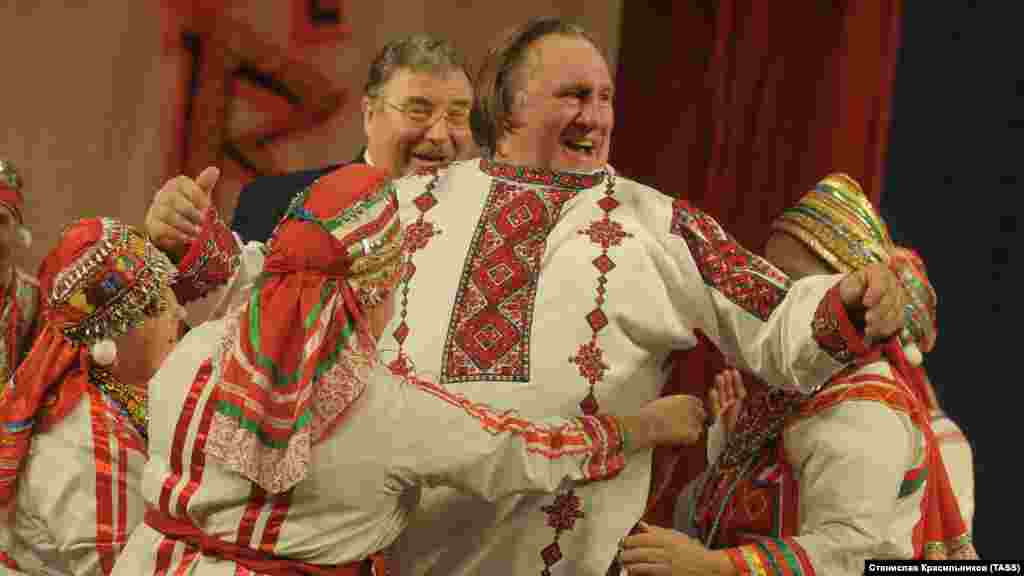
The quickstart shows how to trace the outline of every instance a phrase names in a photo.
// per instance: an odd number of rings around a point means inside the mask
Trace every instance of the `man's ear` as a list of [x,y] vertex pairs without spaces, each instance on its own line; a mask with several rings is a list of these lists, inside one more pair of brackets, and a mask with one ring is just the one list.
[[519,111],[523,108],[525,108],[528,102],[528,95],[525,90],[518,90],[515,94],[513,101],[513,111]]
[[364,131],[368,137],[369,130],[369,126],[375,112],[373,99],[368,96],[363,96],[361,103],[363,117]]
[[507,133],[515,133],[521,123],[517,121],[524,112],[529,100],[527,93],[523,90],[519,90],[514,93],[508,114],[505,114],[501,120],[503,129]]
[[32,236],[31,232],[27,227],[23,226],[19,226],[18,231],[18,237],[21,244],[24,248],[29,248],[32,244]]

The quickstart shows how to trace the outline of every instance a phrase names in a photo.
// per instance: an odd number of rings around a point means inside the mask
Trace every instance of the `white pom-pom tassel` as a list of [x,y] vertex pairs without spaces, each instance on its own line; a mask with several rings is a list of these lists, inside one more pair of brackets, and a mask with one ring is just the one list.
[[920,366],[923,361],[922,353],[916,343],[910,343],[903,346],[903,351],[908,362],[911,366],[916,367]]
[[916,342],[912,338],[910,330],[905,328],[901,331],[900,338],[901,347],[907,361],[912,367],[919,367],[923,361],[923,356]]
[[92,358],[98,365],[105,366],[109,366],[113,364],[116,359],[117,353],[117,348],[115,343],[111,340],[107,339],[103,339],[93,344],[90,348],[90,354]]
[[24,226],[20,226],[18,230],[19,237],[22,244],[25,248],[31,247],[33,238],[30,230]]

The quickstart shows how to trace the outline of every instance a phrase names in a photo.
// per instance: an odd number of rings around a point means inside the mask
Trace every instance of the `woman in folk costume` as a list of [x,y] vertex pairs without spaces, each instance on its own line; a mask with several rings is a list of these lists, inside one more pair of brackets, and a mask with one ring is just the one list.
[[417,505],[421,486],[450,485],[490,500],[515,492],[553,491],[566,482],[614,477],[626,464],[625,453],[657,444],[693,442],[700,436],[705,412],[695,397],[670,397],[648,404],[630,417],[599,415],[534,422],[511,411],[496,410],[419,379],[398,380],[377,359],[376,342],[393,313],[394,287],[401,273],[401,233],[394,190],[383,171],[354,164],[324,176],[295,199],[270,241],[264,272],[249,290],[248,299],[222,318],[193,328],[152,381],[153,400],[165,408],[150,423],[150,456],[142,489],[148,506],[145,524],[136,531],[114,570],[117,575],[181,573],[198,574],[385,574],[389,570],[384,552],[403,529]]
[[[936,308],[937,296],[928,278],[924,261],[914,249],[894,245],[886,224],[876,212],[856,182],[847,178],[837,177],[838,185],[832,187],[840,193],[830,202],[829,197],[817,191],[811,192],[795,207],[783,213],[773,224],[773,230],[777,231],[771,250],[782,260],[789,254],[798,254],[797,250],[810,253],[826,263],[828,272],[854,270],[876,261],[886,261],[897,272],[913,302],[908,309],[907,327],[900,337],[901,347],[908,364],[908,377],[918,399],[923,401],[928,410],[932,428],[963,518],[970,534],[973,519],[974,503],[974,478],[972,449],[963,432],[943,411],[931,382],[922,366],[922,354],[934,349],[937,332]],[[857,251],[858,244],[868,248]],[[799,247],[793,244],[792,239],[799,241]]]
[[0,158],[0,389],[7,382],[31,345],[39,306],[39,289],[37,280],[13,264],[15,252],[31,245],[31,235],[24,225],[22,214],[24,199],[22,191],[23,183],[14,163]]
[[142,520],[144,510],[139,489],[146,448],[147,384],[157,367],[177,341],[181,309],[170,287],[176,268],[137,229],[107,218],[80,220],[64,230],[59,243],[40,266],[40,285],[44,298],[39,333],[32,347],[0,397],[0,508],[0,559],[4,566],[31,574],[110,574],[117,555],[135,526]]
[[642,533],[625,538],[620,558],[631,574],[863,574],[865,560],[872,558],[976,558],[933,430],[927,386],[921,376],[919,347],[927,352],[935,343],[935,297],[919,261],[893,246],[885,227],[856,182],[844,175],[831,175],[775,221],[766,249],[767,259],[793,277],[856,270],[872,262],[887,261],[904,281],[916,304],[907,332],[885,344],[883,354],[842,371],[812,397],[772,389],[747,398],[737,372],[722,375],[711,401],[719,416],[708,438],[710,468],[689,486],[677,504],[676,526],[682,533],[645,525]]

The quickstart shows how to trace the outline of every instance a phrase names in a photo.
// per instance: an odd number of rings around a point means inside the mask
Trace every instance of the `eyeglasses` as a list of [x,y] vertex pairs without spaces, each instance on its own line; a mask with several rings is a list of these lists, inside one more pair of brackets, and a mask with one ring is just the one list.
[[453,108],[446,110],[421,104],[412,104],[400,106],[388,101],[384,100],[387,105],[403,114],[409,121],[418,126],[424,128],[432,127],[439,119],[443,117],[451,129],[465,130],[469,127],[470,110],[466,108]]

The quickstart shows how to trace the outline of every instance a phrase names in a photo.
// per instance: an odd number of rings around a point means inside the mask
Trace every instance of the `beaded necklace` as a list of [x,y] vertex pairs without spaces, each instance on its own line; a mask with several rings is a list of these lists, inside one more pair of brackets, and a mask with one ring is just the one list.
[[94,385],[110,399],[121,414],[128,419],[143,438],[148,439],[147,431],[149,419],[148,412],[148,399],[130,386],[123,383],[108,369],[94,365],[89,368],[89,381]]
[[[691,524],[696,526],[696,519],[707,516],[715,504],[715,495],[720,488],[719,483],[735,470],[735,474],[714,514],[712,524],[704,540],[705,547],[712,546],[723,515],[738,485],[752,468],[763,448],[781,433],[789,416],[799,408],[802,397],[793,391],[772,390],[753,400],[741,413],[724,449],[697,487],[695,495],[703,501],[691,508]],[[703,495],[710,488],[710,493]]]

